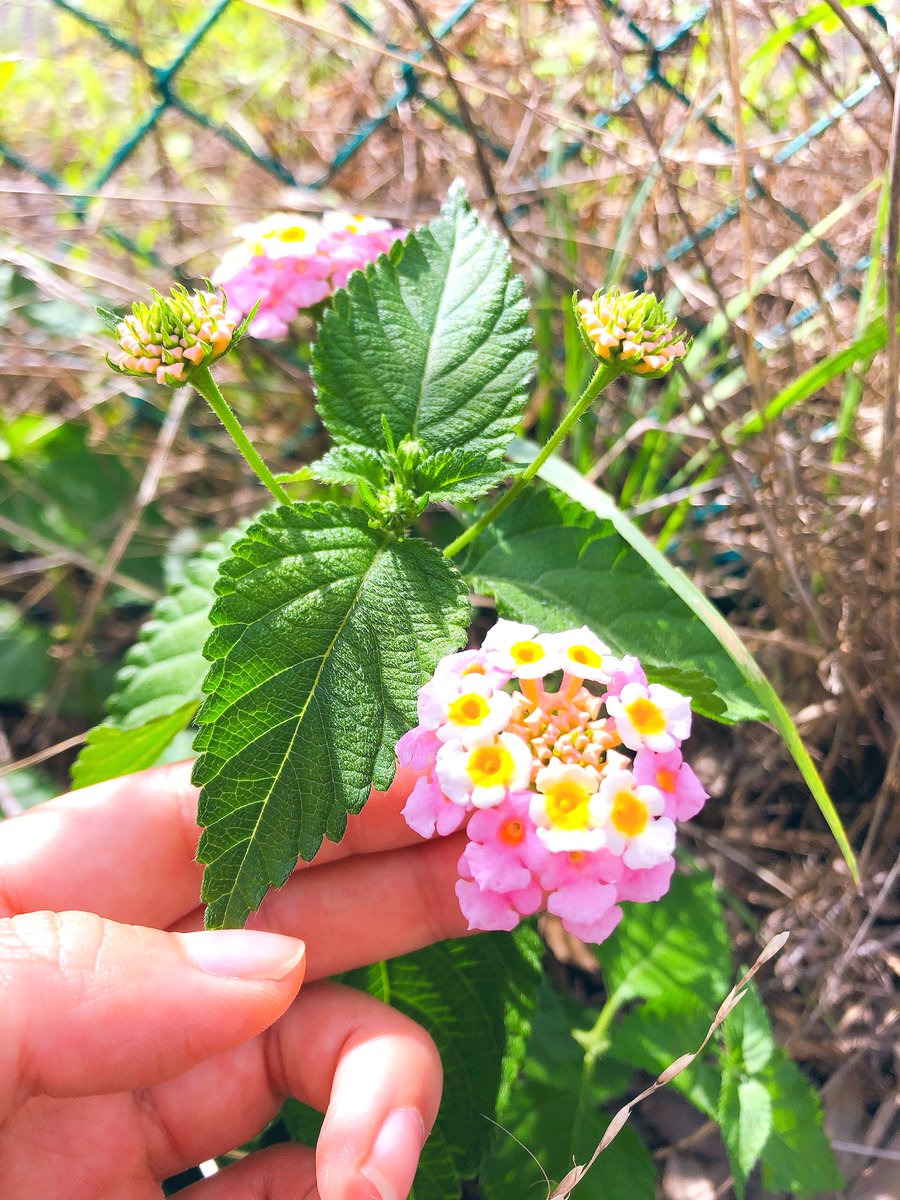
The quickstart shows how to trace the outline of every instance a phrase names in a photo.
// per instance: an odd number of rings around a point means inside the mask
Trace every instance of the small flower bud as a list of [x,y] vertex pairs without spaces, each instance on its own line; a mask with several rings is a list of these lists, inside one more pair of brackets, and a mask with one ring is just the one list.
[[598,290],[591,299],[574,299],[574,309],[580,332],[586,343],[598,358],[628,373],[658,378],[668,372],[676,361],[684,358],[690,347],[690,339],[685,340],[662,303],[651,294],[634,292],[622,294],[617,287],[606,291]]
[[222,290],[190,291],[176,284],[168,297],[154,291],[152,304],[135,303],[131,314],[122,318],[103,310],[98,310],[118,343],[119,354],[107,355],[108,364],[119,373],[143,377],[154,377],[159,384],[175,387],[185,386],[195,368],[209,366],[236,345],[245,330],[247,322],[238,323],[226,313],[227,301]]

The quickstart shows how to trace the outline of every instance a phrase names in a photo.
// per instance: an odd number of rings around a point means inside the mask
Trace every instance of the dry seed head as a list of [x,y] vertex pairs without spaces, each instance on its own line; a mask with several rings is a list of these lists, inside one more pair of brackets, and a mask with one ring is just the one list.
[[664,307],[652,294],[634,292],[622,294],[617,287],[606,291],[597,291],[591,299],[575,299],[575,312],[581,332],[591,349],[600,359],[629,373],[653,377],[661,376],[687,354],[690,345]]

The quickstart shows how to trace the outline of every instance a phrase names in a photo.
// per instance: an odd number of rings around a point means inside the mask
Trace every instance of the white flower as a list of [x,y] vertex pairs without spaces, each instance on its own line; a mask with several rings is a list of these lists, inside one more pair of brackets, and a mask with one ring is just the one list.
[[613,674],[619,668],[619,661],[605,644],[588,628],[584,626],[579,629],[570,630],[550,636],[547,640],[560,660],[563,668],[571,675],[582,679],[605,684],[609,682]]
[[606,846],[611,853],[622,858],[625,865],[631,869],[642,869],[658,865],[670,857],[675,848],[675,824],[669,819],[661,816],[664,808],[664,798],[659,790],[649,785],[636,785],[632,772],[624,770],[607,775],[601,783],[600,793],[606,803],[608,815],[605,826]]
[[560,669],[563,665],[559,655],[554,650],[552,640],[548,635],[539,635],[536,626],[501,620],[485,636],[483,647],[489,661],[516,678],[526,680],[541,678],[548,674]]
[[448,741],[438,750],[435,771],[442,790],[449,799],[461,805],[471,803],[477,808],[493,807],[501,802],[509,790],[522,790],[529,786],[532,763],[531,751],[524,741],[512,734],[502,733],[495,741],[472,748],[464,746],[460,740]]
[[506,726],[512,713],[513,697],[504,691],[494,689],[483,675],[472,674],[461,677],[448,675],[434,681],[433,698],[436,707],[440,707],[440,719],[436,729],[437,738],[444,743],[457,738],[466,748],[492,741]]
[[552,759],[549,764],[538,772],[535,783],[538,789],[529,806],[529,815],[535,824],[538,837],[552,851],[582,852],[597,850],[605,846],[605,835],[602,827],[608,813],[608,806],[598,791],[599,782],[597,774],[593,769],[573,764],[565,765],[558,759]]
[[625,685],[618,697],[608,697],[606,704],[608,713],[613,717],[619,737],[629,749],[638,750],[644,747],[663,754],[674,749],[690,734],[691,722],[690,699],[660,684],[643,685],[634,681]]

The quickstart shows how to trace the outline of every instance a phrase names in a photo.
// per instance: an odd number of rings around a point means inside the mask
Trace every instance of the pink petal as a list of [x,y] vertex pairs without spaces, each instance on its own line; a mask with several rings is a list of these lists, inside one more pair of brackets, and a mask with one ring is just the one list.
[[506,897],[495,892],[483,891],[474,883],[461,879],[455,884],[455,889],[462,913],[466,917],[469,930],[501,930],[510,931],[519,924],[519,914]]
[[618,885],[619,900],[643,903],[658,900],[667,893],[675,866],[674,859],[670,859],[653,867],[640,870],[625,869]]

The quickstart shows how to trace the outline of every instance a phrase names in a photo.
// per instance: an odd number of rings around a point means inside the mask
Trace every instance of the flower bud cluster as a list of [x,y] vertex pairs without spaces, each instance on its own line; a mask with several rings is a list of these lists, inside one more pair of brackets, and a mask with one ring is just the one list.
[[176,284],[167,298],[154,291],[152,304],[135,303],[131,314],[113,324],[119,348],[119,355],[106,358],[110,365],[123,374],[155,377],[158,383],[175,387],[185,385],[193,368],[203,365],[208,366],[226,353],[232,344],[237,322],[233,314],[226,312],[227,302],[225,296],[213,291],[190,291]]
[[242,243],[228,252],[212,277],[226,291],[232,307],[241,314],[249,312],[258,301],[260,306],[250,329],[255,337],[275,339],[287,336],[289,326],[301,311],[325,300],[338,288],[344,287],[351,272],[362,268],[388,250],[394,241],[405,236],[405,230],[392,227],[386,221],[334,211],[317,220],[284,213],[274,214],[257,223],[240,227],[236,232]]
[[583,336],[594,353],[602,360],[617,365],[625,372],[656,377],[664,374],[679,360],[685,356],[689,348],[663,305],[652,294],[634,292],[622,294],[617,287],[606,291],[597,291],[592,298],[575,301],[575,312]]
[[566,929],[584,941],[599,943],[611,933],[622,916],[619,901],[653,901],[666,893],[674,867],[676,822],[696,815],[708,796],[680,750],[692,727],[690,699],[660,684],[649,684],[639,661],[630,655],[620,659],[587,627],[556,634],[539,634],[535,626],[500,620],[488,634],[481,649],[445,657],[418,696],[419,724],[401,739],[396,749],[400,764],[422,772],[402,812],[408,825],[422,836],[447,835],[466,825],[467,843],[459,863],[458,900],[471,929],[513,929],[522,917],[545,909],[559,917]]

